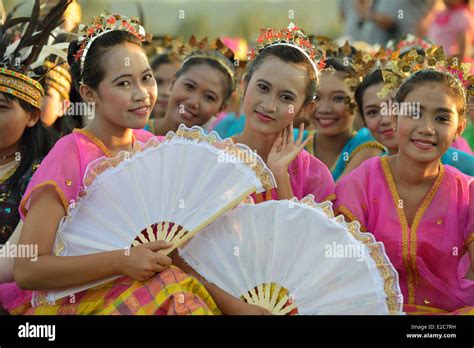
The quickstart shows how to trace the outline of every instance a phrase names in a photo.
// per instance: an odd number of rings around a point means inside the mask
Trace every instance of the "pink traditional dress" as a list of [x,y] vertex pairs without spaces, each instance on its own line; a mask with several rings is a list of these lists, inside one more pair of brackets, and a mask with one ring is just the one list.
[[[311,155],[307,151],[302,150],[289,166],[288,171],[290,178],[291,187],[296,198],[301,199],[310,194],[314,196],[316,202],[333,201],[337,198],[334,193],[335,189],[334,181],[328,168],[318,159]],[[278,200],[277,190],[273,189],[263,193],[253,194],[252,197],[256,203],[272,199]]]
[[404,297],[405,311],[412,314],[443,313],[461,314],[474,313],[474,281],[464,279],[469,268],[470,262],[466,247],[474,238],[474,178],[466,175],[451,166],[440,164],[440,171],[434,183],[418,209],[411,226],[408,225],[403,208],[403,202],[400,198],[389,165],[387,157],[376,157],[366,161],[358,168],[341,179],[336,186],[336,212],[341,213],[351,220],[356,220],[361,223],[363,230],[373,233],[377,240],[383,242],[388,256],[399,274],[400,286]]
[[[35,307],[31,306],[32,292],[19,289],[14,282],[0,285],[0,301],[5,309],[12,314],[170,314],[220,314],[219,310],[212,298],[202,284],[173,265],[171,268],[156,275],[146,282],[136,281],[127,276],[122,277],[97,287],[86,290],[76,294],[73,302],[68,298],[61,299],[54,304],[45,304]],[[83,186],[83,179],[88,163],[100,157],[104,156],[110,157],[111,153],[99,139],[86,130],[77,129],[72,133],[60,139],[38,168],[31,181],[20,204],[20,213],[23,220],[29,209],[31,193],[40,187],[48,185],[54,187],[67,211],[69,204],[77,198]],[[154,135],[144,130],[133,130],[133,147],[139,147]]]

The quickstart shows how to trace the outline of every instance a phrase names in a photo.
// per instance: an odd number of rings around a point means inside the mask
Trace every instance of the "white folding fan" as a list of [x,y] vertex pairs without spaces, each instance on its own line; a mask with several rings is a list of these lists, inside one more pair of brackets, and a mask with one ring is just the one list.
[[[222,141],[216,133],[207,134],[199,127],[187,128],[182,124],[176,133],[170,131],[163,141],[153,138],[133,154],[122,152],[115,158],[101,158],[89,165],[84,179],[85,189],[78,200],[70,206],[57,231],[54,253],[59,256],[75,256],[128,248],[138,244],[160,240],[165,240],[173,243],[173,247],[159,252],[168,254],[214,220],[237,205],[252,192],[262,192],[275,186],[273,175],[259,156],[243,144],[234,144],[230,139]],[[37,293],[35,298],[51,301],[108,281],[117,277],[113,277],[86,285],[48,293]]]
[[315,203],[311,195],[300,201],[296,200],[267,201],[259,204],[242,204],[232,211],[219,218],[179,249],[180,254],[184,260],[209,282],[213,283],[228,293],[249,303],[262,306],[274,314],[401,314],[403,299],[398,282],[398,274],[387,257],[382,243],[376,242],[372,234],[360,232],[360,225],[356,222],[346,223],[342,216],[334,217],[331,202]]

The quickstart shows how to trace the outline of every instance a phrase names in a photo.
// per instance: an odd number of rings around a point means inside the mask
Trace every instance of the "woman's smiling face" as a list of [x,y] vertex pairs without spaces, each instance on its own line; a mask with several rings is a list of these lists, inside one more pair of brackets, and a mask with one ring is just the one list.
[[301,111],[306,98],[307,88],[309,81],[308,73],[304,67],[293,63],[285,62],[277,57],[270,55],[263,60],[260,66],[256,69],[246,87],[243,103],[243,109],[248,126],[255,131],[267,135],[275,134],[287,127],[292,123],[295,116]]
[[381,82],[368,87],[365,91],[362,98],[362,104],[363,108],[362,112],[366,124],[371,133],[376,140],[387,148],[394,149],[398,148],[396,133],[396,115],[393,114],[391,108],[389,108],[389,101],[393,101],[395,91],[383,98],[378,97],[377,94],[381,90],[385,83]]
[[349,88],[344,82],[346,73],[338,71],[335,72],[322,72],[321,79],[317,94],[315,111],[310,119],[320,135],[334,136],[352,129],[353,124],[355,117],[355,113],[350,113],[344,100],[350,95]]
[[212,116],[221,111],[225,106],[224,100],[226,90],[225,81],[227,81],[227,76],[222,72],[212,67],[205,63],[201,63],[192,66],[185,72],[180,75],[173,83],[168,105],[168,113],[176,125],[183,123],[188,127],[196,125],[200,126],[208,122]]
[[460,136],[465,126],[465,121],[458,112],[457,107],[457,98],[449,88],[440,83],[432,82],[426,82],[415,87],[407,94],[403,102],[410,103],[420,103],[420,117],[412,116],[398,116],[397,129],[400,153],[401,151],[408,157],[419,162],[431,162],[439,159],[448,149],[456,136]]
[[148,64],[148,60],[142,48],[134,44],[126,43],[127,44],[118,45],[110,49],[102,63],[107,65],[105,77],[99,84],[96,92],[95,107],[97,112],[109,122],[115,125],[125,128],[139,129],[145,126],[157,98],[157,87],[152,70]]

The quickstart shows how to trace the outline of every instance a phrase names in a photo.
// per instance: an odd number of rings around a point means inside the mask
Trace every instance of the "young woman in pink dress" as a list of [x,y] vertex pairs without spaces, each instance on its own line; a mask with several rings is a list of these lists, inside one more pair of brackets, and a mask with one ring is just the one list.
[[[141,43],[144,38],[140,33],[143,29],[125,18],[112,15],[99,18],[101,26],[111,29],[97,32],[82,43],[75,41],[70,43],[68,59],[75,85],[84,101],[94,105],[95,116],[88,126],[62,138],[45,158],[33,177],[20,204],[20,213],[24,223],[19,244],[38,245],[38,256],[36,262],[26,258],[16,258],[13,273],[16,282],[0,287],[0,297],[4,307],[12,314],[207,314],[220,313],[214,302],[205,289],[197,280],[171,265],[171,258],[155,252],[170,245],[161,240],[132,248],[128,254],[122,250],[72,257],[60,257],[51,255],[58,226],[70,203],[75,201],[84,185],[83,179],[87,164],[102,156],[112,157],[121,151],[130,151],[154,135],[141,129],[145,126],[157,98],[157,86]],[[75,294],[73,302],[69,297],[60,299],[53,304],[45,302],[40,292],[36,292],[33,300],[38,306],[31,307],[32,292],[28,290],[44,291],[77,286],[110,277],[116,275],[122,275],[117,280]],[[129,28],[113,26],[118,22],[127,21]]]
[[337,200],[336,205],[338,211],[350,219],[359,221],[364,229],[373,233],[378,240],[384,242],[387,253],[400,275],[400,285],[404,296],[405,310],[409,313],[472,313],[474,309],[474,276],[472,270],[474,263],[474,184],[474,178],[464,174],[453,167],[441,164],[440,159],[450,146],[454,138],[461,134],[466,124],[466,92],[461,83],[450,74],[433,70],[423,70],[414,74],[401,85],[395,98],[397,102],[420,103],[421,115],[397,116],[398,155],[371,158],[341,180],[336,187]]

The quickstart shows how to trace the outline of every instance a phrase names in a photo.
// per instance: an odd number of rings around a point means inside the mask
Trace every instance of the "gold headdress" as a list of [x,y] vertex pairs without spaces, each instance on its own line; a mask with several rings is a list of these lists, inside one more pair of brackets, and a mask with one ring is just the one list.
[[[34,69],[43,63],[44,58],[48,55],[55,54],[65,57],[65,53],[59,49],[54,47],[45,45],[52,30],[59,25],[63,14],[70,1],[62,0],[53,8],[49,12],[41,21],[39,20],[40,6],[40,1],[36,0],[30,17],[8,18],[0,28],[0,92],[8,93],[22,100],[39,109],[41,108],[44,91],[40,83],[33,78],[42,78]],[[12,38],[8,34],[8,30],[20,25],[24,25],[28,23],[22,34],[20,39],[12,43],[10,42]]]
[[150,44],[145,47],[146,53],[147,51],[147,56],[151,57],[155,57],[164,54],[169,54],[173,59],[176,58],[176,60],[182,61],[183,58],[179,52],[180,48],[184,44],[180,40],[171,36],[167,34],[163,36],[154,36],[153,40]]
[[446,58],[442,47],[433,45],[421,54],[414,47],[401,58],[390,60],[382,71],[382,76],[385,83],[382,89],[377,95],[382,98],[392,91],[398,89],[405,79],[418,71],[430,69],[449,73],[455,78],[464,94],[468,92],[470,96],[474,96],[474,89],[469,87],[474,81],[474,77],[470,73],[470,69],[471,65],[467,63],[459,63],[457,58]]
[[[351,95],[346,96],[345,102],[350,111],[353,113],[356,108],[356,104],[354,98],[355,91],[366,75],[372,71],[380,62],[380,58],[384,56],[383,48],[376,52],[371,52],[353,47],[347,41],[341,46],[333,40],[323,36],[317,36],[313,38],[316,43],[325,53],[326,59],[335,59],[343,65],[348,67],[344,82],[351,92]],[[329,66],[325,70],[330,71],[334,71],[334,68]]]
[[58,91],[60,95],[65,99],[63,100],[69,100],[69,96],[72,83],[72,79],[68,67],[67,63],[60,64],[49,61],[45,61],[44,66],[47,70],[46,74],[44,78],[44,85],[46,90],[51,87]]
[[[184,57],[182,64],[183,65],[188,61],[199,58],[214,60],[218,63],[225,69],[232,81],[232,88],[234,91],[236,84],[236,77],[235,68],[231,69],[228,65],[236,66],[236,63],[233,51],[226,46],[224,44],[218,37],[213,42],[209,43],[207,37],[206,37],[199,41],[192,35],[187,43],[178,48],[178,54]],[[212,52],[218,53],[218,55],[213,55]],[[227,58],[227,61],[222,60]]]
[[78,40],[79,48],[74,57],[75,61],[80,63],[81,84],[83,82],[82,78],[86,56],[93,42],[101,36],[109,32],[117,30],[126,31],[134,35],[142,42],[151,41],[151,34],[146,34],[145,29],[140,24],[138,18],[134,17],[130,18],[116,14],[109,14],[103,13],[99,16],[93,18],[89,25],[79,24],[79,30],[80,36]]

